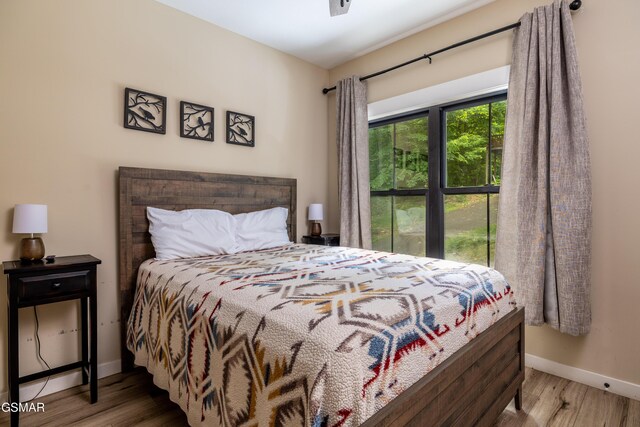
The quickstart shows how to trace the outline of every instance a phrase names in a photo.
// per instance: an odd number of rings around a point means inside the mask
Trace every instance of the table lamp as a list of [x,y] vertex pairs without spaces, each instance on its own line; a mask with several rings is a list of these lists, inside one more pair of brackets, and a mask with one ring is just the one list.
[[308,220],[313,222],[312,223],[311,236],[320,236],[322,232],[321,225],[318,221],[323,221],[323,204],[310,204],[308,211]]
[[20,249],[20,260],[27,262],[41,260],[45,254],[45,249],[43,241],[40,237],[34,237],[34,233],[47,233],[47,205],[35,204],[17,204],[14,209],[13,230],[13,234],[30,234],[30,237],[22,239]]

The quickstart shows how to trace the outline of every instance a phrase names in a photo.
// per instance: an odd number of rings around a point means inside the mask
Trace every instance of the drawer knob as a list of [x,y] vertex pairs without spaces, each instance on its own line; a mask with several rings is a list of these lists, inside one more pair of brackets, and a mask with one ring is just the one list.
[[51,289],[55,289],[53,290],[60,288],[61,284],[62,283],[53,283],[51,287],[53,288]]

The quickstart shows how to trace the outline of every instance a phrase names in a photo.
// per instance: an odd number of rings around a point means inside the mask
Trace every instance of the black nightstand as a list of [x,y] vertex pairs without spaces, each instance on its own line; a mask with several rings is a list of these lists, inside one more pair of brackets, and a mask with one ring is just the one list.
[[302,239],[303,243],[328,246],[340,246],[340,234],[323,234],[319,236],[304,235]]
[[[90,255],[58,257],[50,263],[44,261],[27,264],[16,261],[3,262],[4,273],[8,276],[7,284],[9,351],[8,359],[9,389],[9,402],[19,402],[19,385],[28,382],[73,369],[82,369],[82,382],[87,385],[90,375],[90,389],[91,403],[97,402],[97,311],[96,290],[97,286],[96,275],[97,266],[102,261]],[[77,362],[21,377],[19,375],[18,309],[69,300],[79,299],[81,304],[82,360]],[[11,426],[19,426],[19,412],[11,412]],[[91,331],[88,330],[89,314]]]

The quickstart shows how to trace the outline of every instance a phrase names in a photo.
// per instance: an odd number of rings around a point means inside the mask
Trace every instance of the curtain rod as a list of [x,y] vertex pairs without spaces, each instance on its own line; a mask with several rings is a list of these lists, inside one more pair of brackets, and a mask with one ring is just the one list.
[[[405,62],[383,70],[361,77],[359,81],[364,81],[374,77],[376,77],[422,60],[428,60],[431,64],[433,56],[455,48],[504,32],[518,27],[522,24],[519,21],[501,28],[476,36],[429,53],[428,53]],[[582,5],[582,0],[575,0],[570,3],[570,9],[574,11],[578,10]],[[336,89],[336,86],[328,88],[323,88],[322,93],[326,94]]]

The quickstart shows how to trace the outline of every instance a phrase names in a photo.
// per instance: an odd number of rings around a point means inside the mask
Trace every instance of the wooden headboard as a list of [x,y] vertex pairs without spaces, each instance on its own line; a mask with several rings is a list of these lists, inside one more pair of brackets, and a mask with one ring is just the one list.
[[199,208],[204,209],[219,209],[233,214],[242,213],[277,207],[284,207],[290,209],[287,223],[290,240],[296,242],[296,179],[276,178],[167,170],[119,167],[119,277],[121,316],[121,340],[122,370],[126,371],[133,368],[133,355],[126,349],[126,326],[133,303],[138,268],[143,261],[155,256],[148,229],[148,221],[146,215],[147,206],[176,210]]

